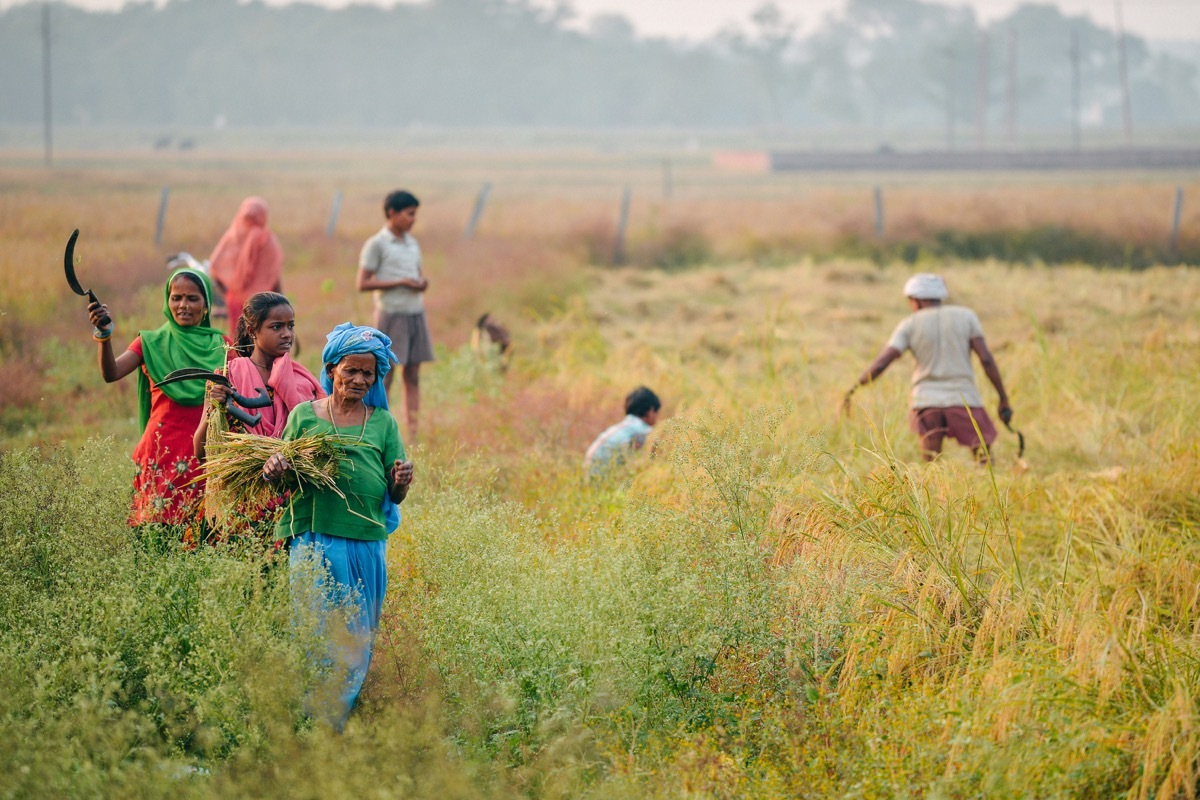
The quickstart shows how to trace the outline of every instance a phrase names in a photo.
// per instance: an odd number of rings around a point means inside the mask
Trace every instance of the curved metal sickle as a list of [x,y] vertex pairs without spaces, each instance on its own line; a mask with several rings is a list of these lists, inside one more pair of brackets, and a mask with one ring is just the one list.
[[243,409],[232,403],[226,403],[226,410],[230,415],[242,422],[249,427],[256,427],[261,421],[262,417],[261,413],[257,413],[251,414]]
[[66,246],[64,257],[64,266],[66,278],[69,285],[76,294],[81,296],[87,294],[78,281],[77,277],[74,270],[74,248],[80,231],[76,228],[71,235]]
[[[79,230],[75,229],[69,239],[64,252],[64,269],[67,282],[74,293],[81,296],[87,296],[92,304],[100,302],[91,289],[83,289],[77,278],[74,268],[75,257],[74,252],[75,244],[78,238]],[[111,317],[105,313],[99,320],[99,325],[104,326],[111,324]]]
[[230,395],[233,400],[245,408],[264,408],[272,405],[273,401],[267,390],[261,387],[256,388],[256,393],[254,397],[246,397],[232,389],[232,384],[228,376],[201,368],[180,368],[169,373],[156,385],[161,386],[187,380],[201,380],[210,381],[224,386],[230,389]]
[[1025,450],[1025,438],[1022,432],[1014,429],[1011,425],[1005,422],[1005,427],[1010,431],[1008,432],[1015,434],[1018,438],[1018,452],[1017,457],[1018,459],[1022,458]]
[[247,398],[232,390],[231,382],[227,376],[200,368],[183,368],[171,372],[157,383],[159,387],[173,383],[191,380],[204,380],[220,384],[230,389],[230,398],[224,404],[226,412],[249,427],[256,427],[261,421],[262,417],[261,413],[250,413],[244,409],[263,408],[271,405],[273,401],[265,389],[258,387],[254,398]]
[[180,368],[169,373],[156,385],[161,386],[182,381],[193,380],[200,380],[211,381],[227,387],[231,386],[229,378],[225,375],[201,368]]
[[232,399],[246,409],[263,408],[271,406],[273,401],[267,390],[261,387],[256,387],[256,396],[252,398],[248,398],[236,392],[231,392]]

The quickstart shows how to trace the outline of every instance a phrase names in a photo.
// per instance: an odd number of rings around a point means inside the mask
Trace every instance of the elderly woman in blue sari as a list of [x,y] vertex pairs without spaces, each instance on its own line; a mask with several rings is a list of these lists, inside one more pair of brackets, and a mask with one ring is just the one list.
[[[349,637],[334,636],[338,667],[345,670],[345,682],[335,707],[323,713],[340,731],[356,701],[368,669],[387,585],[386,539],[400,522],[399,505],[405,498],[413,477],[413,464],[407,461],[397,422],[390,413],[382,379],[395,361],[389,338],[374,328],[343,323],[328,334],[320,380],[329,397],[299,404],[291,411],[281,439],[289,440],[315,433],[334,433],[351,440],[344,447],[344,458],[337,482],[342,494],[306,486],[296,492],[279,522],[276,535],[290,542],[289,556],[294,582],[314,581],[328,605],[348,609]],[[291,467],[282,453],[273,454],[264,464],[263,475],[270,482],[280,477]]]

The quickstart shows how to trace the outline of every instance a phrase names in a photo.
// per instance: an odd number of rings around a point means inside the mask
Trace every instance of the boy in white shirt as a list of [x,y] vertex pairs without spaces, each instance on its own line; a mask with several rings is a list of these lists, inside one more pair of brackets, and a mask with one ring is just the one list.
[[584,461],[584,467],[590,477],[598,477],[604,474],[612,467],[623,463],[628,454],[643,447],[653,425],[657,422],[661,404],[657,394],[645,387],[638,387],[625,398],[626,415],[623,420],[609,427],[596,438],[587,450]]
[[[431,338],[424,312],[424,293],[428,287],[428,280],[422,275],[420,247],[410,231],[415,223],[419,202],[409,191],[397,190],[386,196],[383,207],[387,222],[381,230],[365,242],[361,252],[356,286],[359,291],[373,291],[375,296],[374,327],[390,337],[393,351],[402,367],[408,441],[416,442],[420,401],[419,378],[420,363],[434,361]],[[395,371],[390,371],[384,378],[385,390],[389,390]]]

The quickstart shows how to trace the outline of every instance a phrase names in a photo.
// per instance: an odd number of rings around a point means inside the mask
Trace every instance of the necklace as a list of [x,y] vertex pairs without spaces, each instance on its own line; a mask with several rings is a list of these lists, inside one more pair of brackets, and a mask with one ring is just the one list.
[[271,367],[266,365],[260,364],[254,360],[252,356],[247,356],[251,363],[268,374],[271,372]]
[[[363,416],[362,425],[357,441],[361,442],[365,432],[365,428],[367,421],[367,406],[361,404]],[[330,398],[327,407],[329,414],[331,423],[337,430],[339,427],[335,419],[334,406],[332,402],[332,398]]]

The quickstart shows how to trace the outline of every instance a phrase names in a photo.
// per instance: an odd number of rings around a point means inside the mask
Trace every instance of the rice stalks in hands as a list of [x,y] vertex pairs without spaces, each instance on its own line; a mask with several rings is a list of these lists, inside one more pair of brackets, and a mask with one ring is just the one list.
[[[230,428],[229,415],[225,407],[219,403],[210,401],[207,413],[207,429],[205,445],[206,461],[210,462],[223,452],[226,438],[229,434]],[[224,520],[220,513],[220,507],[217,501],[217,496],[220,490],[220,478],[212,478],[205,484],[204,505],[204,517],[215,531],[219,531],[224,525]]]
[[[225,433],[217,447],[210,450],[202,474],[206,482],[206,515],[216,532],[226,528],[233,516],[253,516],[256,511],[266,512],[280,509],[278,501],[281,494],[305,487],[327,489],[346,499],[336,483],[345,446],[358,443],[338,434],[317,433],[287,441],[252,434],[240,433]],[[284,454],[291,467],[279,481],[269,482],[263,478],[263,465],[276,452]]]

